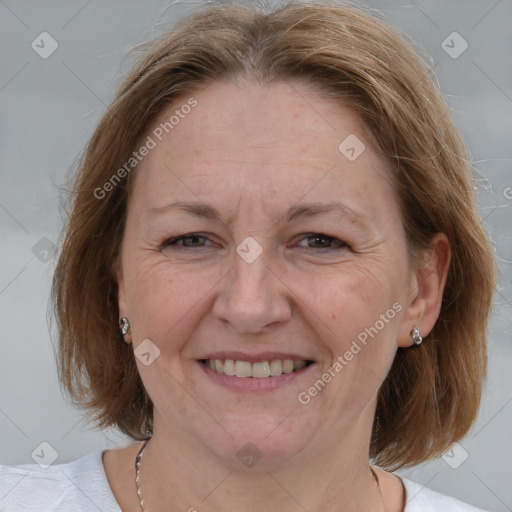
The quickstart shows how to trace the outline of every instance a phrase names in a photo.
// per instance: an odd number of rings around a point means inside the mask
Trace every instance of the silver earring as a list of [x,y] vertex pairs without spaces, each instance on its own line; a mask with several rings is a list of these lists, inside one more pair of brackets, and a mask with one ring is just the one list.
[[412,340],[415,345],[419,345],[422,343],[423,339],[420,334],[420,332],[414,324],[411,334]]
[[130,325],[128,320],[126,317],[122,317],[120,320],[119,325],[122,335],[125,336],[128,332],[130,328]]

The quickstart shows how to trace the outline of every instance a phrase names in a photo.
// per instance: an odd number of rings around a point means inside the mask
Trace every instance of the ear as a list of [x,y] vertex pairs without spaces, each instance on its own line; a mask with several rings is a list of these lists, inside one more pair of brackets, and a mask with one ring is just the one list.
[[[126,291],[124,277],[122,269],[122,264],[119,256],[115,261],[112,267],[113,273],[117,284],[118,292],[118,299],[119,319],[123,317],[130,318],[128,304],[126,295]],[[124,337],[124,338],[127,343],[131,343],[131,332],[129,331]]]
[[398,341],[399,347],[407,347],[413,345],[411,331],[414,325],[418,328],[423,339],[431,332],[438,318],[441,309],[443,294],[448,272],[451,256],[451,251],[448,237],[443,233],[438,233],[433,239],[430,246],[423,254],[423,263],[412,273],[406,306]]

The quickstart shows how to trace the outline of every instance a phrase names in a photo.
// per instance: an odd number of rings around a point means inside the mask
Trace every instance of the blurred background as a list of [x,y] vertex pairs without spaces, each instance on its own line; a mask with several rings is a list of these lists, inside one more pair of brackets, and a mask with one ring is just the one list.
[[[64,185],[75,162],[132,61],[122,57],[138,43],[158,36],[202,2],[168,2],[152,0],[67,0],[0,0],[0,43],[4,53],[0,65],[1,152],[0,183],[0,320],[2,327],[0,369],[0,464],[33,463],[32,454],[47,442],[55,453],[56,463],[71,461],[89,452],[126,444],[131,441],[114,431],[97,431],[64,397],[58,385],[53,345],[56,341],[48,326],[47,313],[50,285],[59,237],[65,218],[59,186]],[[469,435],[440,459],[400,474],[438,491],[493,511],[512,511],[512,166],[512,0],[452,0],[410,1],[392,0],[357,3],[377,10],[414,41],[424,51],[470,150],[475,170],[475,185],[478,189],[480,211],[498,258],[500,272],[489,332],[490,367],[486,390],[478,421]]]

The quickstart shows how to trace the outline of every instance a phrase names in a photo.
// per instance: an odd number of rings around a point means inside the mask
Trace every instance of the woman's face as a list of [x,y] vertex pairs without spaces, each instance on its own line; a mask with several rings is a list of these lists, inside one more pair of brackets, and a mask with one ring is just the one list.
[[[351,111],[322,96],[306,83],[244,84],[217,81],[163,111],[142,140],[150,149],[140,163],[130,201],[118,275],[120,314],[129,318],[140,375],[155,405],[155,436],[178,435],[184,446],[200,447],[205,454],[233,463],[246,453],[270,464],[302,454],[332,450],[332,439],[351,438],[355,445],[368,445],[378,389],[391,365],[404,325],[404,313],[410,302],[411,280],[404,233],[396,197],[383,162],[376,154],[357,117]],[[210,368],[208,362],[216,359],[229,375]]]

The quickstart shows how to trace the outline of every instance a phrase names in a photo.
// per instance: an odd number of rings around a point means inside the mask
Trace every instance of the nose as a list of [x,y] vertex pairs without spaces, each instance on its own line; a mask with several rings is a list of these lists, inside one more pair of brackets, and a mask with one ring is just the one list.
[[222,288],[215,300],[213,307],[213,315],[222,322],[229,324],[240,333],[257,333],[266,331],[270,325],[286,322],[292,316],[291,292],[279,272],[278,265],[274,265],[264,256],[265,250],[255,261],[249,263],[235,253],[233,269],[222,282]]

